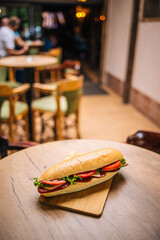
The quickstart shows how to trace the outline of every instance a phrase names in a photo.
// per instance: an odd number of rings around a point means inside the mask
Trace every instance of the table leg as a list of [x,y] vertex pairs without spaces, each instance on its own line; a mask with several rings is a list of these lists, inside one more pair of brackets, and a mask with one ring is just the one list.
[[[34,82],[39,83],[40,83],[40,71],[39,70],[35,68],[34,71]],[[40,96],[40,95],[39,91],[37,91],[33,94],[35,94],[35,98],[39,98]]]
[[8,68],[9,80],[13,82],[14,80],[15,82],[15,73],[13,68],[11,67]]

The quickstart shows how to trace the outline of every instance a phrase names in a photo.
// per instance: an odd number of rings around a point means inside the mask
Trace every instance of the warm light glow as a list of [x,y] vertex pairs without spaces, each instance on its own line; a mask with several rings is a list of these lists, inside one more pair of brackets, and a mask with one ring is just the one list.
[[79,18],[84,18],[86,15],[86,13],[84,12],[76,12],[76,17]]
[[81,12],[81,16],[84,17],[86,16],[86,13],[85,12]]
[[86,2],[86,0],[76,0],[79,2]]
[[80,18],[81,16],[80,12],[77,12],[76,15],[77,18]]
[[94,18],[95,22],[99,22],[99,17],[96,17]]
[[1,8],[0,10],[0,14],[2,12]]
[[103,21],[105,20],[105,16],[104,15],[100,15],[100,20]]

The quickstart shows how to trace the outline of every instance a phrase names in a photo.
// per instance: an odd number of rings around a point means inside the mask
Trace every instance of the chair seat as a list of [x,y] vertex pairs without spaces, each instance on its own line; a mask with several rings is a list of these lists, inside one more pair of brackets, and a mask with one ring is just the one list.
[[71,68],[66,68],[65,71],[65,73],[76,74],[77,74],[77,71],[75,69]]
[[[43,97],[39,99],[33,101],[31,105],[31,107],[38,110],[43,111],[53,112],[53,113],[57,111],[57,105],[56,98],[53,96],[45,96],[47,97]],[[61,110],[64,114],[67,111],[68,107],[67,101],[66,97],[62,96],[60,100],[60,104]]]
[[[23,113],[23,112],[28,110],[28,107],[27,103],[23,102],[21,102],[17,101],[15,104],[15,116],[17,116]],[[2,105],[1,112],[1,117],[2,121],[4,119],[9,119],[10,115],[9,106],[9,101],[7,100],[5,100]]]
[[22,84],[19,82],[14,82],[6,81],[4,82],[0,82],[0,86],[1,84],[4,85],[4,84],[12,88],[16,88],[20,86]]

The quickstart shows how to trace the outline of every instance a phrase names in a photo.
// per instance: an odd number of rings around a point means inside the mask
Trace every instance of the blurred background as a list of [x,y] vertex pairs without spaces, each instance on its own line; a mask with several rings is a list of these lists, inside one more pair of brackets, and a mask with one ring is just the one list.
[[[73,59],[81,61],[82,66],[81,70],[87,80],[94,85],[87,85],[88,81],[84,82],[87,89],[82,100],[80,120],[81,138],[97,138],[120,141],[125,141],[128,136],[136,131],[141,129],[151,131],[160,131],[160,45],[159,41],[160,37],[160,0],[72,0],[33,0],[13,1],[1,0],[0,7],[0,16],[18,16],[21,20],[21,24],[19,32],[24,41],[32,41],[43,40],[44,44],[41,50],[44,51],[59,47],[63,49],[62,61],[66,59]],[[93,86],[97,89],[92,92]]]

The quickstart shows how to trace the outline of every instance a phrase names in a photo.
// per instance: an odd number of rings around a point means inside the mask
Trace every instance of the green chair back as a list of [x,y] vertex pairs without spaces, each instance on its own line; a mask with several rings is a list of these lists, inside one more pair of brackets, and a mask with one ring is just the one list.
[[8,86],[12,88],[15,88],[21,85],[21,83],[15,81],[11,82],[13,81],[8,81],[7,78],[8,69],[6,68],[0,68],[0,84],[6,84]]
[[39,53],[39,49],[37,48],[30,48],[29,51],[29,55],[38,55]]
[[79,99],[82,94],[82,89],[78,89],[78,90],[68,92],[64,92],[63,95],[64,96],[66,97],[68,105],[68,108],[66,113],[67,117],[69,114],[76,113],[78,109]]
[[6,82],[7,76],[7,68],[0,68],[0,83],[2,83]]

